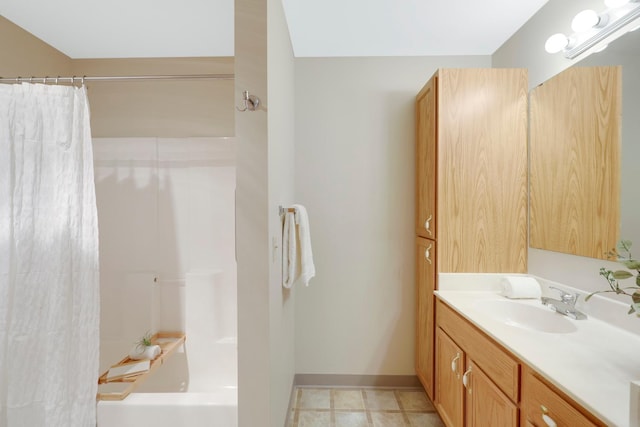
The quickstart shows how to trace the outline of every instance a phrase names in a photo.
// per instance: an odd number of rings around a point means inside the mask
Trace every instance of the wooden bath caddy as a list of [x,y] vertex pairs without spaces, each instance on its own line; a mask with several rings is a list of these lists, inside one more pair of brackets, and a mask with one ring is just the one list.
[[[160,355],[150,362],[150,366],[148,370],[127,376],[113,379],[107,379],[109,369],[101,375],[98,380],[98,384],[106,384],[121,383],[128,384],[123,390],[116,392],[97,393],[97,400],[123,400],[141,384],[146,378],[163,364],[165,360],[173,354],[177,348],[184,344],[187,336],[181,332],[158,332],[152,336],[151,341],[152,345],[159,345],[162,351]],[[127,356],[110,368],[118,367],[136,362]]]

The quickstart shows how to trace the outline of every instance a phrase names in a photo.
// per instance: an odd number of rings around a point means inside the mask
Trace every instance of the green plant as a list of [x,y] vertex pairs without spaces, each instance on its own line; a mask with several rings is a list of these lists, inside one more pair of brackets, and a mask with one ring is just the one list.
[[151,339],[152,341],[152,335],[150,331],[147,331],[136,343],[136,349],[139,351],[144,351],[146,347],[153,345]]
[[[606,254],[611,258],[615,257],[619,263],[623,264],[628,270],[618,270],[614,271],[606,268],[600,268],[600,275],[606,279],[609,285],[609,289],[602,290],[591,293],[585,299],[585,301],[589,300],[593,295],[601,293],[615,293],[629,296],[632,300],[628,314],[635,313],[640,316],[640,261],[633,259],[631,252],[632,241],[628,240],[621,240],[618,244],[616,249],[611,250]],[[624,280],[635,277],[635,285],[627,286],[621,286],[618,280]],[[630,270],[635,270],[635,276]]]

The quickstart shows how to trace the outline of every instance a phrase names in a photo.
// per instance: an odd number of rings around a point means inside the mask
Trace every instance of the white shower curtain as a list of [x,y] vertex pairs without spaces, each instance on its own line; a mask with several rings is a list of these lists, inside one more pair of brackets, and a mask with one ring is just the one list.
[[16,85],[0,85],[0,427],[95,427],[99,340],[98,231],[88,106],[85,88],[26,84]]

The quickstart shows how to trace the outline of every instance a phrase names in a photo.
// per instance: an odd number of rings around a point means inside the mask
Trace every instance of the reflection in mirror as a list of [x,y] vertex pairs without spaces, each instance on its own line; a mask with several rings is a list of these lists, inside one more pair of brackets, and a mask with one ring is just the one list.
[[532,91],[530,101],[530,245],[536,248],[596,258],[604,258],[608,249],[614,246],[618,238],[619,223],[620,153],[620,67],[577,67],[566,70]]
[[[605,252],[614,247],[618,238],[630,239],[640,246],[640,168],[636,167],[640,155],[640,90],[640,81],[636,78],[640,73],[640,30],[627,34],[613,43],[604,51],[590,56],[532,91],[531,102],[531,247],[605,259]],[[554,81],[567,80],[586,67],[619,66],[622,76],[622,84],[617,99],[602,98],[586,104],[582,97],[587,92],[615,93],[615,82],[608,79],[599,80],[598,87],[585,88],[558,86],[554,91],[555,103],[543,107],[537,103],[537,93],[552,86]],[[578,174],[574,173],[577,161],[583,157],[585,149],[592,150],[595,142],[605,142],[605,138],[618,138],[622,140],[619,158],[609,151],[601,151],[602,155],[613,156],[605,159],[596,155]],[[587,134],[592,134],[591,144],[583,144],[582,149],[567,153],[567,146],[578,143],[585,143]],[[571,203],[570,199],[577,196],[567,191],[567,186],[582,190],[580,203]],[[558,135],[558,128],[562,129],[564,123],[573,127],[573,133]],[[611,231],[611,221],[619,220],[610,215],[618,215],[620,223],[619,230]],[[621,123],[618,136],[616,136],[616,114]],[[551,244],[546,243],[555,237],[563,242]],[[616,104],[621,106],[621,112],[615,112]],[[550,115],[547,109],[556,109],[556,113]],[[620,193],[618,201],[611,191]],[[621,182],[615,185],[616,174]],[[603,82],[614,87],[606,89]],[[589,203],[590,207],[586,208],[581,203]],[[541,136],[535,132],[548,132]],[[590,103],[593,109],[585,108]],[[557,110],[562,104],[566,108]],[[615,146],[616,141],[608,141]]]
[[630,240],[635,243],[635,251],[636,257],[640,248],[640,103],[640,29],[628,33],[611,44],[608,48],[601,52],[590,56],[581,61],[577,66],[595,66],[618,65],[622,66],[622,123],[621,136],[622,144],[621,159],[620,238]]

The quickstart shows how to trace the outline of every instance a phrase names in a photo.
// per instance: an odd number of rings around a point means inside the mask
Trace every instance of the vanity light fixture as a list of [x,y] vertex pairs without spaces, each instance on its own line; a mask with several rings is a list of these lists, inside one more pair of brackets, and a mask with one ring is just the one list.
[[562,33],[556,33],[548,38],[545,44],[545,50],[549,53],[557,53],[565,49],[569,46],[570,42],[568,37]]
[[640,0],[605,0],[605,5],[609,8],[600,13],[592,10],[586,10],[577,14],[570,25],[574,33],[569,36],[559,33],[552,35],[545,44],[545,50],[550,53],[564,52],[564,56],[569,59],[573,59],[591,49],[597,45],[602,44],[601,49],[605,48],[607,43],[628,31],[634,21],[640,17]]
[[572,21],[571,27],[574,32],[579,33],[585,32],[593,29],[594,28],[601,28],[605,26],[608,20],[608,14],[603,14],[601,17],[596,11],[589,9],[578,13]]

